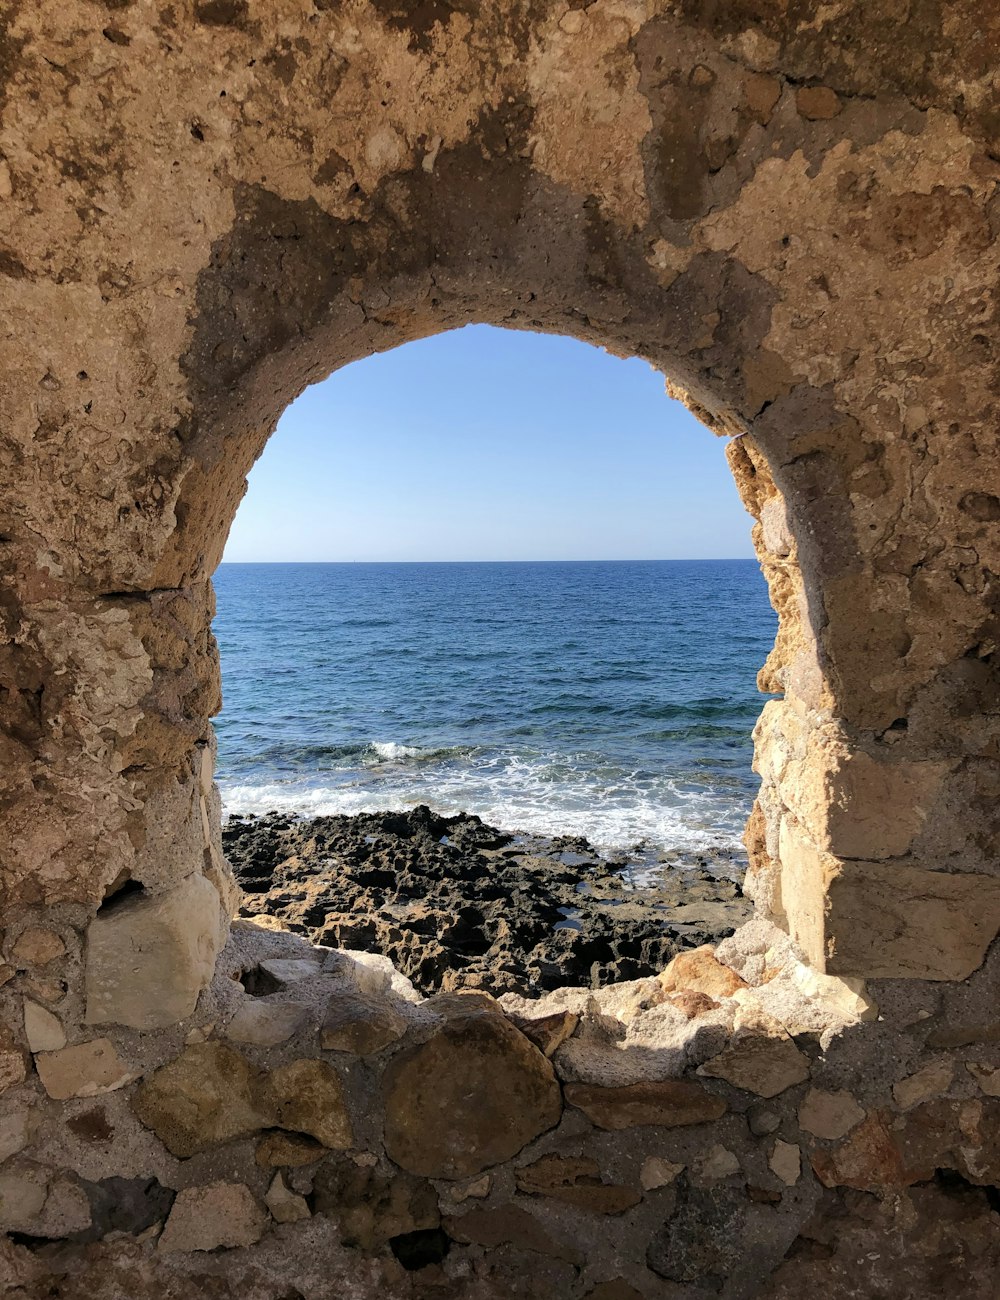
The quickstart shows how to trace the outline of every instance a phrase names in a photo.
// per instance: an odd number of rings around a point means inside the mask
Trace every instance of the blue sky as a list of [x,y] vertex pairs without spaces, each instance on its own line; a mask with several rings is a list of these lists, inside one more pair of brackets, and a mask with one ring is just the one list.
[[752,555],[749,518],[741,506],[723,452],[724,444],[665,394],[663,377],[639,359],[622,360],[573,339],[476,325],[430,337],[354,363],[307,390],[287,410],[251,476],[224,555],[227,561],[384,561],[722,558]]

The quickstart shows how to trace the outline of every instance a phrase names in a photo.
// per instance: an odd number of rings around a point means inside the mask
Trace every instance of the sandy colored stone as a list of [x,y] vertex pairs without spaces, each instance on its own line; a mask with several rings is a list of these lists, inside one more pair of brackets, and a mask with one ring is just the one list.
[[683,1164],[676,1163],[659,1156],[649,1156],[644,1161],[640,1171],[640,1183],[643,1189],[647,1191],[654,1190],[668,1185],[674,1181],[685,1168]]
[[326,1016],[320,1032],[320,1042],[323,1049],[365,1056],[377,1053],[400,1039],[406,1031],[407,1021],[383,1001],[358,995],[337,994],[329,1003]]
[[689,1019],[695,1019],[712,1011],[718,1009],[721,1004],[707,994],[690,990],[684,990],[668,995],[667,1001],[679,1010]]
[[780,1025],[759,1008],[753,1001],[741,1006],[736,1023],[736,1030],[728,1046],[699,1067],[698,1074],[723,1079],[734,1086],[768,1099],[809,1078],[809,1063]]
[[865,1111],[846,1089],[832,1092],[810,1087],[803,1098],[798,1111],[798,1121],[801,1128],[814,1136],[829,1140],[840,1139],[865,1118]]
[[842,106],[839,96],[831,88],[823,86],[801,87],[796,91],[796,107],[802,116],[811,120],[824,120],[833,118],[840,112]]
[[579,1023],[579,1014],[568,1010],[563,1010],[535,1018],[513,1015],[510,1018],[517,1028],[537,1046],[547,1058],[553,1057],[555,1053],[574,1033]]
[[19,1152],[29,1144],[38,1125],[39,1117],[29,1104],[14,1101],[7,1103],[0,1103],[0,1164]]
[[799,1179],[801,1172],[801,1153],[800,1146],[777,1139],[768,1158],[768,1164],[772,1172],[784,1183],[789,1186],[793,1186]]
[[65,945],[60,935],[54,931],[43,927],[27,927],[18,937],[11,950],[11,956],[18,967],[43,966],[65,954]]
[[174,1060],[143,1080],[132,1099],[133,1109],[143,1124],[154,1131],[173,1155],[187,1157],[215,1145],[252,1134],[269,1125],[273,1117],[260,1071],[238,1052],[222,1043],[213,1041],[189,1046]]
[[297,1168],[313,1163],[327,1154],[328,1148],[314,1139],[295,1133],[272,1132],[265,1135],[256,1148],[255,1157],[256,1163],[263,1167],[274,1167]]
[[907,1110],[920,1103],[947,1091],[953,1081],[955,1065],[950,1059],[942,1059],[931,1062],[920,1070],[895,1083],[892,1088],[893,1096],[900,1109]]
[[260,1240],[267,1228],[267,1217],[248,1187],[242,1184],[220,1181],[205,1186],[184,1188],[179,1192],[157,1245],[159,1250],[166,1252],[212,1251],[221,1248],[248,1247]]
[[516,1154],[531,1140],[557,1124],[562,1110],[559,1086],[550,1063],[505,1017],[488,1008],[449,1020],[425,1042],[390,1061],[383,1080],[386,1149],[391,1159],[409,1172],[430,1177],[460,1178],[471,1176]]
[[277,1173],[272,1181],[265,1197],[265,1202],[273,1218],[280,1223],[291,1223],[312,1217],[306,1198],[291,1191],[287,1188],[281,1173]]
[[24,1026],[29,1048],[34,1053],[46,1051],[56,1051],[66,1046],[66,1035],[62,1023],[52,1012],[27,998],[24,1003]]
[[714,949],[708,945],[688,951],[679,953],[660,974],[657,978],[664,994],[688,992],[704,994],[713,999],[729,997],[738,989],[746,987],[746,983],[736,972],[721,964],[715,956]]
[[218,892],[203,875],[193,874],[164,894],[131,894],[101,910],[88,929],[86,947],[86,1023],[119,1023],[138,1029],[162,1028],[192,1014],[200,993],[214,973],[215,959],[224,933]]
[[710,1185],[721,1180],[732,1177],[741,1173],[740,1161],[736,1154],[722,1144],[716,1143],[711,1146],[697,1161],[693,1170],[694,1180],[699,1186]]
[[314,1138],[329,1149],[344,1150],[353,1145],[354,1138],[342,1082],[336,1070],[323,1060],[299,1059],[270,1072],[267,1079],[267,1093],[277,1125],[289,1130],[303,1133]]
[[567,1103],[581,1110],[597,1127],[611,1131],[650,1125],[673,1127],[704,1123],[720,1118],[727,1110],[726,1101],[694,1082],[683,1079],[632,1084],[619,1087],[605,1087],[581,1083],[568,1083],[564,1090]]
[[48,1195],[48,1185],[43,1171],[37,1167],[30,1166],[22,1169],[5,1168],[0,1170],[0,1227],[16,1231],[29,1231],[44,1208]]
[[306,1026],[310,1018],[309,1009],[293,1002],[271,1003],[257,999],[249,999],[241,1004],[225,1029],[225,1037],[232,1041],[255,1046],[270,1047],[285,1043]]
[[113,1043],[106,1037],[66,1047],[57,1051],[39,1053],[35,1058],[35,1065],[42,1083],[50,1097],[60,1100],[79,1097],[90,1097],[122,1088],[136,1077],[136,1072],[121,1059]]
[[981,1091],[988,1096],[995,1097],[1000,1097],[1000,1066],[992,1067],[976,1062],[966,1062],[966,1069],[972,1075]]

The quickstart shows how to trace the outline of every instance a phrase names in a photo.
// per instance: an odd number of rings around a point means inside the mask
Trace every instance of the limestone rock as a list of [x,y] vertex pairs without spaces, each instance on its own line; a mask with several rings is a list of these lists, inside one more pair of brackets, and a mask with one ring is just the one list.
[[273,1218],[280,1223],[295,1222],[312,1217],[305,1198],[288,1189],[281,1174],[277,1173],[274,1178],[265,1197],[265,1202]]
[[597,1127],[607,1130],[617,1130],[648,1125],[671,1127],[699,1124],[720,1118],[728,1110],[725,1101],[696,1083],[685,1080],[669,1080],[657,1082],[643,1082],[617,1087],[605,1087],[581,1083],[568,1083],[564,1089],[567,1103],[581,1110]]
[[809,1078],[809,1063],[777,1020],[763,1009],[754,993],[749,990],[740,995],[733,1037],[723,1050],[699,1067],[698,1074],[710,1077],[722,1078],[734,1086],[768,1099]]
[[185,1188],[179,1192],[158,1243],[158,1249],[169,1252],[200,1251],[249,1246],[260,1240],[267,1228],[267,1217],[246,1185],[220,1181],[206,1186]]
[[1000,1067],[991,1067],[975,1062],[966,1062],[966,1069],[972,1075],[981,1091],[989,1097],[1000,1097]]
[[329,1149],[314,1139],[295,1133],[272,1132],[263,1137],[255,1151],[255,1161],[259,1166],[268,1167],[298,1168],[315,1162],[327,1154]]
[[123,1062],[112,1042],[104,1037],[54,1051],[39,1053],[35,1058],[36,1069],[49,1096],[59,1100],[89,1097],[116,1090],[131,1082],[137,1073]]
[[328,1148],[342,1150],[353,1145],[353,1132],[340,1075],[325,1061],[301,1058],[271,1072],[268,1078],[268,1090],[276,1125],[311,1136]]
[[43,1210],[48,1194],[48,1185],[44,1171],[35,1165],[19,1169],[9,1168],[0,1170],[0,1228],[16,1231],[30,1231],[38,1216]]
[[26,1147],[32,1139],[37,1123],[37,1117],[32,1107],[19,1101],[10,1103],[0,1103],[0,1164]]
[[35,1002],[26,999],[24,1003],[24,1029],[30,1050],[34,1053],[59,1050],[66,1045],[66,1035],[61,1022],[55,1015]]
[[786,1185],[791,1186],[797,1182],[801,1173],[801,1155],[799,1146],[778,1139],[775,1143],[768,1161],[769,1166],[773,1173]]
[[276,1046],[286,1042],[306,1026],[309,1020],[309,1009],[294,1002],[271,1003],[258,999],[248,999],[241,1004],[225,1029],[225,1037],[231,1041],[264,1047]]
[[692,1178],[701,1186],[708,1185],[739,1174],[741,1169],[739,1160],[735,1153],[721,1144],[714,1144],[695,1165],[692,1171]]
[[643,1189],[647,1191],[654,1190],[669,1185],[683,1172],[685,1166],[658,1156],[649,1156],[643,1163],[640,1172],[640,1183]]
[[331,1000],[321,1031],[320,1041],[323,1049],[351,1053],[360,1057],[375,1054],[400,1039],[406,1031],[407,1021],[382,1000],[361,995],[338,994]]
[[706,945],[692,950],[678,953],[657,978],[664,994],[687,992],[704,994],[713,999],[729,997],[738,989],[746,987],[746,983],[736,972],[721,964],[717,959],[713,948]]
[[893,1096],[898,1106],[903,1110],[907,1110],[924,1101],[940,1095],[950,1087],[954,1076],[954,1064],[950,1059],[943,1058],[932,1062],[913,1074],[895,1083],[892,1088]]
[[511,1015],[512,1023],[541,1050],[547,1058],[551,1058],[555,1053],[574,1033],[579,1023],[579,1014],[569,1010],[563,1010],[535,1018]]
[[213,976],[216,956],[224,933],[218,892],[203,875],[193,874],[163,894],[128,894],[102,908],[88,929],[86,950],[86,1023],[116,1023],[139,1029],[162,1028],[183,1019],[194,1011],[199,994]]
[[557,1124],[562,1110],[559,1086],[550,1062],[502,1015],[486,1009],[458,1016],[445,1022],[427,1041],[392,1060],[383,1079],[386,1149],[391,1159],[409,1172],[437,1178],[465,1178],[512,1157],[530,1141]]
[[133,1109],[141,1122],[154,1131],[175,1156],[188,1157],[217,1144],[249,1135],[270,1124],[271,1114],[260,1073],[239,1053],[223,1044],[214,1041],[188,1046],[180,1056],[157,1071],[140,1085],[132,1100]]
[[19,968],[45,965],[65,954],[65,945],[61,937],[55,931],[41,927],[27,927],[19,936],[13,946],[11,956]]
[[642,1201],[641,1193],[632,1188],[603,1183],[597,1161],[583,1157],[564,1157],[552,1154],[544,1156],[530,1165],[518,1169],[515,1174],[516,1187],[526,1194],[552,1198],[588,1212],[610,1215],[619,1215]]
[[833,1092],[810,1088],[801,1102],[798,1112],[798,1123],[803,1130],[819,1138],[831,1140],[840,1139],[865,1118],[865,1112],[850,1093],[845,1090]]

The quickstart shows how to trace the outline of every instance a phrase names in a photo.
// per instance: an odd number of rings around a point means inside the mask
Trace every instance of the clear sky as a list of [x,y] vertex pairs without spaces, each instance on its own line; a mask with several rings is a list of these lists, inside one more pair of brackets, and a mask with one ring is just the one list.
[[622,360],[574,339],[475,325],[415,342],[356,362],[307,390],[289,407],[254,470],[224,553],[227,561],[383,561],[720,558],[751,556],[750,521],[739,501],[723,452],[724,444],[665,394],[663,376],[639,359]]

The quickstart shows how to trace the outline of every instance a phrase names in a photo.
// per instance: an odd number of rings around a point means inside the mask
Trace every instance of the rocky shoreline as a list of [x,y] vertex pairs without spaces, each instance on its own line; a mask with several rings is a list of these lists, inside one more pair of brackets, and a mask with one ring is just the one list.
[[466,813],[446,818],[421,805],[409,811],[302,819],[280,813],[230,818],[223,830],[224,849],[245,893],[240,916],[304,935],[320,945],[364,950],[385,955],[426,995],[461,988],[535,996],[565,985],[599,986],[656,974],[681,950],[719,942],[750,916],[752,908],[741,892],[742,862],[723,854],[690,859],[682,864],[647,855],[604,857],[580,837],[545,838],[501,831]]

